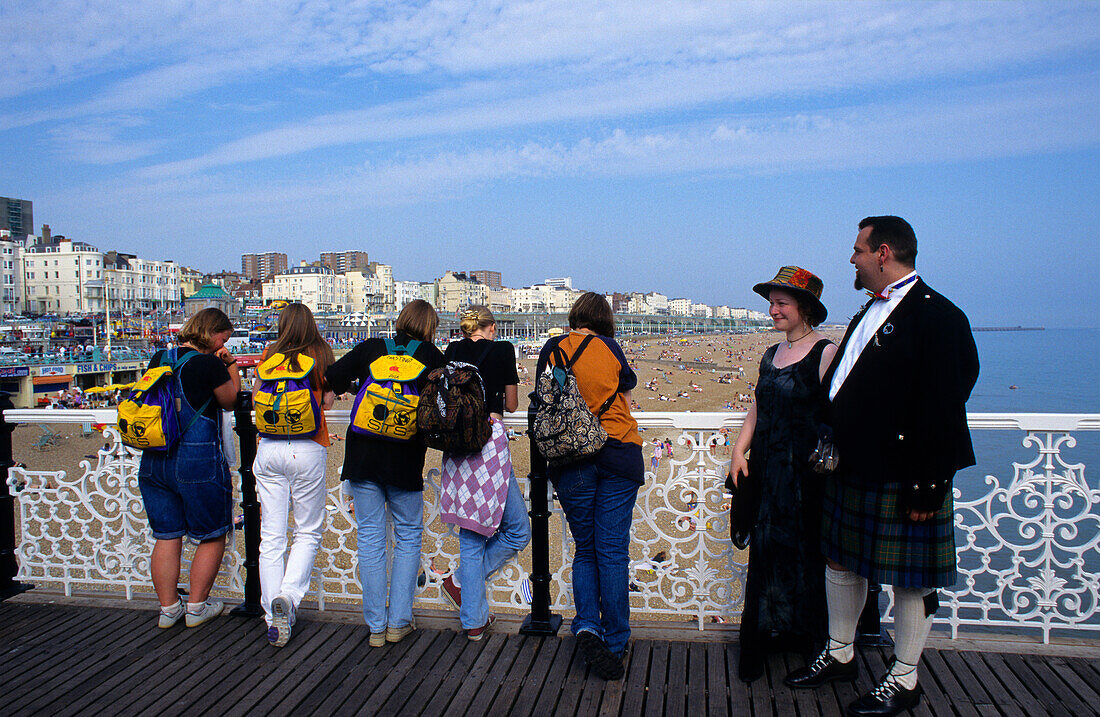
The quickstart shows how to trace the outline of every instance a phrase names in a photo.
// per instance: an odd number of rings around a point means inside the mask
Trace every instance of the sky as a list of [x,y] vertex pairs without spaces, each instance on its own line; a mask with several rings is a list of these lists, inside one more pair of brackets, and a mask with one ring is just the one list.
[[397,279],[428,281],[448,270],[496,269],[510,287],[571,275],[575,287],[600,291],[654,291],[707,303],[766,309],[750,288],[791,263],[822,277],[831,321],[845,321],[862,303],[848,259],[862,216],[896,213],[912,222],[919,241],[918,269],[925,280],[965,309],[975,326],[1100,326],[1100,243],[1095,220],[1100,179],[1100,2],[1018,2],[1008,3],[609,1],[204,0],[143,3],[91,0],[17,0],[0,5],[0,195],[33,200],[35,225],[93,245],[208,270],[239,269],[241,252],[283,251],[293,263],[328,250],[358,249],[393,267]]

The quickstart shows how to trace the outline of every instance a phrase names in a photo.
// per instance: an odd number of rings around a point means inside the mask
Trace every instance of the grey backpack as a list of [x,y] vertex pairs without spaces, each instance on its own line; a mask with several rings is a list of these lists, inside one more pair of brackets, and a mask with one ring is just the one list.
[[616,393],[605,402],[597,414],[593,414],[580,394],[572,367],[593,338],[590,334],[581,343],[568,361],[558,345],[553,348],[556,365],[550,365],[538,376],[534,393],[536,404],[533,426],[533,436],[536,447],[551,466],[560,466],[592,456],[602,448],[608,437],[599,420],[612,404]]

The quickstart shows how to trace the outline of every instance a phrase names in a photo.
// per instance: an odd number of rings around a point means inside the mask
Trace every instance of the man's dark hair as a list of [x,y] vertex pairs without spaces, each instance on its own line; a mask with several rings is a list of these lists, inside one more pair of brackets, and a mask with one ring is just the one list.
[[568,322],[571,329],[587,328],[602,336],[613,338],[615,334],[613,311],[603,295],[592,292],[587,292],[580,296],[573,305],[568,318]]
[[876,251],[884,243],[889,245],[897,261],[906,266],[914,267],[917,253],[917,242],[914,231],[909,223],[900,217],[888,215],[884,216],[865,217],[859,224],[860,231],[869,226],[873,229],[868,238],[868,244],[871,251]]

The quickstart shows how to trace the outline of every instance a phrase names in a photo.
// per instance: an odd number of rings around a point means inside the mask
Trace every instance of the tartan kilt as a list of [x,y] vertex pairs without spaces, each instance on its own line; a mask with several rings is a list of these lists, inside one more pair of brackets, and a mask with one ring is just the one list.
[[899,483],[869,483],[838,473],[825,479],[823,502],[822,549],[826,557],[874,582],[898,587],[925,588],[947,588],[955,584],[957,563],[953,522],[954,516],[952,491],[948,491],[942,507],[925,523],[913,523],[898,513]]

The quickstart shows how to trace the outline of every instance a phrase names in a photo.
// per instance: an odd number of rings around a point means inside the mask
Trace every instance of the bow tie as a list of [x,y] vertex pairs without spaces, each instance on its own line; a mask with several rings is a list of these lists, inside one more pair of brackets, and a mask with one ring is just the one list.
[[869,297],[875,300],[887,301],[894,290],[904,287],[916,280],[917,276],[918,275],[914,274],[908,278],[888,288],[885,294],[882,294],[868,290],[865,292]]

